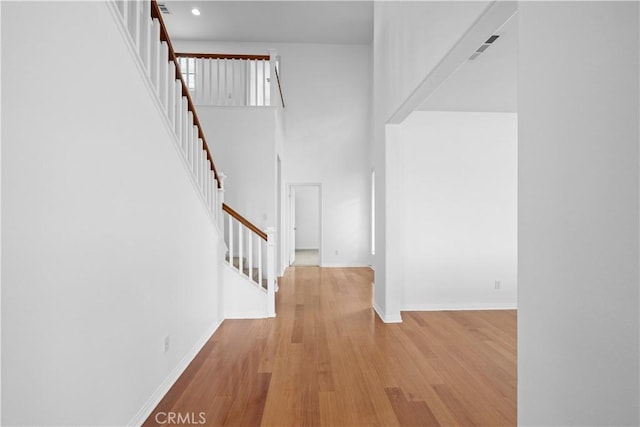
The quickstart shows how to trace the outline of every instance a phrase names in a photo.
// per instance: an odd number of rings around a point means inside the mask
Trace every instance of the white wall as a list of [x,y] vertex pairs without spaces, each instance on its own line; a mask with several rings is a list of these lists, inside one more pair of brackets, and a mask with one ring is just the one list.
[[638,93],[639,59],[638,2],[521,2],[519,8],[519,209],[518,420],[520,425],[638,425],[639,274],[638,227],[639,178],[638,158],[639,118]]
[[261,229],[265,229],[276,224],[276,108],[268,107],[216,107],[198,106],[197,111],[218,170],[226,175],[224,183],[225,190],[224,197],[227,204]]
[[398,226],[403,221],[403,213],[398,208],[399,202],[393,197],[399,175],[396,140],[397,125],[384,125],[392,115],[455,44],[485,9],[490,2],[479,1],[475,2],[374,2],[373,82],[373,145],[371,163],[376,172],[376,253],[372,261],[376,272],[374,295],[374,306],[384,321],[400,321],[400,311],[402,304],[402,269],[401,259],[397,256],[400,242],[395,239],[402,233]]
[[[2,331],[2,318],[1,311],[2,303],[2,261],[1,263],[2,255],[2,136],[2,102],[0,102],[0,331]],[[0,338],[0,425],[2,422],[2,368],[1,370],[2,362],[2,341]],[[0,46],[2,46],[2,33],[1,29],[2,23],[2,3],[0,3]],[[0,99],[2,99],[2,67],[0,66]],[[0,57],[0,63],[1,65],[1,55]]]
[[[400,147],[401,186],[397,190],[402,192],[404,217],[402,222],[403,294],[403,310],[515,308],[517,295],[517,118],[515,114],[502,113],[428,112],[414,112],[401,124],[402,140]],[[500,281],[500,290],[495,290],[495,281]]]
[[295,236],[295,249],[320,249],[320,219],[319,212],[320,206],[320,188],[316,186],[294,186],[295,202],[295,225],[296,229]]
[[[217,229],[205,211],[168,132],[104,2],[2,2],[2,230],[2,424],[7,425],[125,425],[155,402],[149,400],[165,381],[171,380],[218,324],[222,314],[218,309],[221,267]],[[170,335],[170,352],[163,353],[163,336]]]
[[177,51],[264,54],[271,48],[276,49],[281,57],[281,80],[285,104],[284,115],[284,150],[283,163],[286,183],[314,182],[322,184],[323,191],[322,260],[324,266],[364,266],[370,264],[370,212],[370,165],[371,53],[371,47],[367,45],[340,45],[195,42],[194,41],[173,41]]

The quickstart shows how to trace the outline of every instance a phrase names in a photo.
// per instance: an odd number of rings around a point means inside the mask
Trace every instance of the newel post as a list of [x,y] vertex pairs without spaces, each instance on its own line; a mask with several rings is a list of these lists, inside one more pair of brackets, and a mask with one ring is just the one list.
[[219,188],[217,188],[218,195],[217,200],[216,213],[218,221],[218,225],[221,233],[224,233],[224,217],[222,207],[224,200],[224,195],[225,187],[224,183],[226,176],[224,173],[219,172],[218,174]]
[[268,227],[265,231],[267,235],[267,292],[268,296],[267,301],[267,313],[268,317],[275,317],[276,313],[275,312],[275,227]]

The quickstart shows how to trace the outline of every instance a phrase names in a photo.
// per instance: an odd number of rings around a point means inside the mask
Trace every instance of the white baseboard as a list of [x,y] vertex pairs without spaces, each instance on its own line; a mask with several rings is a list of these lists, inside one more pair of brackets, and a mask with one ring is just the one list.
[[470,303],[466,304],[405,304],[402,309],[402,311],[459,311],[482,310],[516,310],[517,308],[516,304],[510,303]]
[[192,361],[208,341],[213,334],[219,327],[224,319],[214,323],[196,343],[192,348],[182,359],[165,379],[152,395],[147,402],[129,422],[127,426],[141,426],[144,422],[151,414],[156,407]]
[[265,311],[257,311],[237,312],[225,313],[225,319],[265,319],[269,317]]
[[373,303],[373,308],[376,313],[381,320],[385,323],[402,323],[402,318],[400,312],[396,315],[387,315],[377,304]]
[[328,268],[371,268],[371,266],[367,264],[345,263],[347,264],[337,263],[324,263],[319,267]]

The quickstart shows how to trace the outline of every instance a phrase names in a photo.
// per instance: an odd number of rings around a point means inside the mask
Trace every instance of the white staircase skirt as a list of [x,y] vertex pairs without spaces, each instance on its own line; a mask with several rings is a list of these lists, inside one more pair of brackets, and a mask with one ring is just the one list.
[[245,276],[225,262],[223,270],[224,301],[224,317],[227,319],[253,319],[269,317],[268,304],[268,295],[266,290],[250,280]]

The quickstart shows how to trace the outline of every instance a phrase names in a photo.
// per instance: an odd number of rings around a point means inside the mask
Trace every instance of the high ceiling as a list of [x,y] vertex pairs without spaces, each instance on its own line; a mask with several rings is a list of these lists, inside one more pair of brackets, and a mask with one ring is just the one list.
[[[373,1],[191,1],[187,0],[161,1],[171,13],[163,15],[172,39],[181,40],[204,40],[250,42],[328,43],[339,44],[370,44],[373,36]],[[200,16],[194,16],[190,11],[197,7],[201,12]]]
[[504,26],[494,33],[501,36],[487,49],[474,60],[468,60],[430,96],[425,100],[418,110],[426,111],[517,112],[517,59],[518,37],[517,17],[512,17]]

